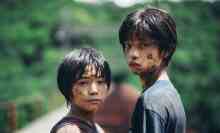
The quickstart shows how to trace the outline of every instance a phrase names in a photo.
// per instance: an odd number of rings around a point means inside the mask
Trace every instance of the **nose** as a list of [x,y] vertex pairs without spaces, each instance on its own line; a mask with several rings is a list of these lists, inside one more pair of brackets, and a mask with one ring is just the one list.
[[98,87],[96,83],[92,83],[91,85],[90,92],[89,90],[90,95],[97,95],[98,93]]
[[131,48],[131,50],[129,52],[129,56],[130,60],[135,60],[139,57],[139,53],[137,48]]

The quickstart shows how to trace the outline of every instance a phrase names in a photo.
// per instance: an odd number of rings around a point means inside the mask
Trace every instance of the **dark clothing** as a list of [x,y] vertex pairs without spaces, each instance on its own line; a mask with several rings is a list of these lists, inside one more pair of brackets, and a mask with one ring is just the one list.
[[77,125],[82,133],[98,133],[97,129],[95,125],[96,124],[92,125],[90,124],[85,121],[82,120],[78,118],[74,117],[66,116],[68,117],[65,117],[62,119],[57,123],[56,123],[54,127],[52,128],[50,133],[56,133],[58,130],[59,129],[66,125],[67,124],[73,125]]
[[132,116],[132,123],[131,132],[134,133],[185,133],[186,119],[183,105],[179,95],[177,91],[169,80],[157,80],[150,88],[146,89],[138,100],[136,104],[136,106]]

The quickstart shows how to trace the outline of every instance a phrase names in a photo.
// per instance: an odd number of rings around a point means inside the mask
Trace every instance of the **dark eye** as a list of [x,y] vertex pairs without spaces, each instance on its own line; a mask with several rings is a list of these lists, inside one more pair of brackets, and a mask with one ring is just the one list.
[[147,55],[148,60],[149,59],[152,59],[153,57],[151,53]]
[[88,84],[90,83],[86,80],[79,80],[77,83],[78,85],[83,86]]
[[130,49],[131,48],[131,44],[127,43],[126,45],[125,43],[125,49],[126,51]]
[[103,80],[97,80],[97,82],[100,86],[101,85],[105,84],[105,81]]
[[147,47],[151,45],[147,43],[143,43],[141,46],[143,47]]

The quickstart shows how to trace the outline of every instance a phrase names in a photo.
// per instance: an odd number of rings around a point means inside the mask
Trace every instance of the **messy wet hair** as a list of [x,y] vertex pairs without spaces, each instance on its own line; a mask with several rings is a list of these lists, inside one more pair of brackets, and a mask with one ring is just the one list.
[[111,80],[111,73],[109,65],[102,54],[94,49],[95,48],[80,48],[82,49],[78,49],[71,52],[66,55],[61,63],[58,68],[58,72],[57,79],[58,87],[61,92],[64,96],[68,105],[69,105],[71,101],[72,92],[71,92],[75,82],[80,79],[81,79],[87,65],[94,65],[96,70],[96,76],[104,78],[108,88],[109,88]]
[[153,42],[156,42],[152,45],[158,45],[158,46],[162,52],[163,51],[167,53],[167,55],[164,60],[165,67],[166,66],[167,66],[176,48],[177,42],[176,24],[175,23],[172,17],[165,11],[160,9],[154,8],[146,8],[148,9],[134,11],[127,16],[122,23],[119,30],[119,40],[124,50],[127,44],[126,42],[130,41],[134,35],[138,37],[143,42],[146,38],[150,38]]

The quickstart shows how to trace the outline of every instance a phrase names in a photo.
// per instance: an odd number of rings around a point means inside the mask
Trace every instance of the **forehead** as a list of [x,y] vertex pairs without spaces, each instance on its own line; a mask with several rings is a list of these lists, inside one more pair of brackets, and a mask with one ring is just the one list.
[[142,44],[147,45],[145,44],[150,45],[158,45],[158,41],[157,41],[149,36],[145,34],[144,36],[141,34],[137,34],[139,33],[134,32],[131,36],[129,40],[126,42],[124,43],[133,44],[140,44],[138,45]]
[[86,66],[84,72],[81,77],[84,78],[102,78],[101,74],[101,70],[96,67],[95,65],[89,65],[91,64],[87,65]]

